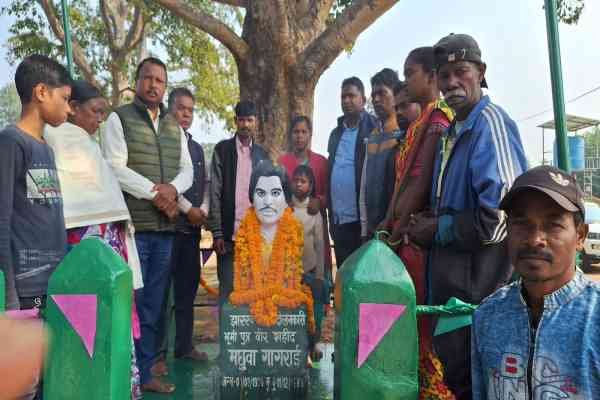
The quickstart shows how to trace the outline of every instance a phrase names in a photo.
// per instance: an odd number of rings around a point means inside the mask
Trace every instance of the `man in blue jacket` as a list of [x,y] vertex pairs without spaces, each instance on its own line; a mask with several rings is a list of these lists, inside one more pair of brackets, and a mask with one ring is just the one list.
[[598,372],[598,355],[600,351],[600,287],[586,279],[581,271],[575,267],[575,252],[582,249],[589,228],[585,224],[583,194],[573,178],[558,169],[548,166],[539,166],[520,176],[499,206],[507,213],[508,243],[509,259],[522,279],[499,290],[482,302],[473,318],[472,364],[473,398],[486,400],[596,399],[600,398],[600,376]]
[[359,201],[363,167],[365,156],[365,140],[377,125],[376,119],[364,109],[366,101],[364,86],[361,80],[356,77],[349,77],[342,82],[341,95],[341,104],[344,115],[338,118],[337,125],[330,134],[328,145],[329,161],[330,203],[329,217],[331,233],[335,243],[336,264],[339,269],[347,257],[361,245],[361,219]]
[[[488,87],[485,78],[486,65],[481,58],[481,52],[476,41],[468,35],[452,34],[443,38],[434,46],[439,86],[447,103],[456,113],[456,119],[441,138],[435,162],[430,212],[412,216],[409,234],[411,240],[429,249],[428,269],[429,283],[428,299],[431,304],[445,304],[451,296],[476,304],[508,281],[512,271],[507,257],[505,241],[506,234],[505,215],[498,207],[501,198],[507,193],[515,178],[528,168],[517,125],[503,110],[482,93],[482,87]],[[434,338],[434,347],[444,365],[447,383],[458,399],[471,399],[470,366],[470,335],[469,326]]]

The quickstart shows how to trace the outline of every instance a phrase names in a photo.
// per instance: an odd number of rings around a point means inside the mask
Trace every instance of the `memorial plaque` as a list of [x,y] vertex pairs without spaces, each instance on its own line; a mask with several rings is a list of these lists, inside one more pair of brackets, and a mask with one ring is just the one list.
[[220,336],[220,391],[222,400],[239,399],[281,400],[294,399],[305,399],[308,387],[308,375],[307,366],[308,348],[307,317],[305,307],[294,309],[280,308],[278,322],[274,327],[262,327],[256,324],[247,306],[234,307],[227,302],[222,308],[220,318],[221,323]]

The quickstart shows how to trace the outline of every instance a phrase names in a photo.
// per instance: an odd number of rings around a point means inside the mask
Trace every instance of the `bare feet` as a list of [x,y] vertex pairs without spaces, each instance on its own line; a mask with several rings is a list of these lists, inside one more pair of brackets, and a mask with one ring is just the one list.
[[163,394],[169,394],[175,392],[175,385],[170,383],[164,382],[154,376],[150,381],[142,385],[142,391],[147,392],[151,392]]
[[194,348],[191,352],[182,356],[177,357],[175,358],[189,359],[189,360],[205,362],[208,361],[208,354],[205,352],[200,352],[195,349]]
[[168,374],[168,368],[165,361],[166,360],[160,359],[155,362],[151,369],[152,376],[157,377],[167,376]]

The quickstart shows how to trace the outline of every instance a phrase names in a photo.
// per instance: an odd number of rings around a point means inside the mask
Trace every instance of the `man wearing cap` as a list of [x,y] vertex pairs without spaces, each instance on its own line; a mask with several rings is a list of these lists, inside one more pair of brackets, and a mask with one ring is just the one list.
[[261,160],[268,159],[268,153],[260,146],[252,141],[257,130],[257,110],[255,104],[250,101],[240,101],[235,108],[235,119],[237,130],[233,138],[221,141],[215,147],[211,164],[210,197],[210,205],[208,227],[213,236],[213,247],[217,255],[217,270],[219,282],[219,304],[224,303],[233,289],[233,257],[235,235],[239,227],[241,221],[250,205],[248,193],[252,171]]
[[575,252],[582,249],[589,228],[584,223],[583,194],[572,177],[553,167],[541,165],[520,176],[499,206],[507,213],[507,239],[509,259],[522,279],[501,289],[483,301],[473,316],[472,360],[473,399],[595,399],[600,398],[600,375],[598,371],[600,348],[600,286],[589,281],[575,265]]
[[[421,213],[411,217],[409,236],[411,240],[429,249],[428,267],[429,281],[428,301],[433,305],[445,304],[452,296],[475,305],[509,280],[512,269],[506,255],[506,229],[504,213],[498,209],[500,199],[507,193],[515,178],[528,168],[517,125],[503,110],[482,93],[482,87],[488,87],[485,78],[486,64],[482,62],[480,48],[471,36],[460,34],[452,34],[441,39],[434,47],[439,87],[447,103],[457,113],[454,122],[441,137],[435,162],[431,198],[431,212]],[[434,346],[446,369],[446,382],[458,399],[470,399],[470,335],[469,326],[434,338]]]

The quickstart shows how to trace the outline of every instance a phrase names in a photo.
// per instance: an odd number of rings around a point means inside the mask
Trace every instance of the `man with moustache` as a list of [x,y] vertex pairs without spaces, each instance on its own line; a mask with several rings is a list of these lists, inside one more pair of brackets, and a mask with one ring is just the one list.
[[267,152],[259,145],[253,142],[258,126],[256,105],[252,101],[245,100],[238,103],[235,108],[235,119],[237,130],[233,138],[221,141],[215,147],[211,164],[210,203],[209,217],[207,225],[213,236],[213,247],[217,255],[217,268],[219,283],[219,305],[224,303],[233,289],[233,268],[235,235],[246,212],[251,205],[248,193],[252,172],[259,162],[269,158]]
[[[447,103],[456,113],[454,121],[440,139],[434,167],[430,204],[431,211],[421,212],[411,217],[408,234],[411,241],[429,249],[428,261],[429,303],[436,305],[444,304],[453,296],[466,302],[476,304],[508,281],[512,272],[506,249],[506,228],[505,215],[498,206],[502,197],[507,193],[515,178],[528,168],[517,125],[502,109],[483,94],[482,87],[488,87],[485,78],[486,65],[482,60],[478,44],[472,37],[462,34],[452,34],[441,39],[434,47],[438,84]],[[470,328],[466,327],[433,338],[434,347],[443,363],[446,373],[446,382],[458,399],[471,399],[470,356]]]
[[207,188],[204,151],[201,144],[196,141],[189,132],[194,118],[195,98],[192,92],[186,87],[176,87],[169,93],[168,102],[168,110],[175,118],[185,133],[187,144],[194,170],[193,184],[186,192],[179,196],[178,201],[181,211],[177,218],[175,237],[173,244],[171,259],[171,274],[173,290],[173,300],[170,300],[170,285],[168,285],[157,340],[159,347],[159,357],[151,371],[156,375],[163,375],[167,373],[166,358],[168,351],[168,334],[173,309],[175,318],[175,344],[174,352],[175,358],[181,358],[198,361],[205,361],[209,358],[205,352],[200,352],[194,348],[192,341],[194,322],[193,306],[200,280],[200,256],[199,245],[201,237],[201,227],[205,223],[209,205],[209,196]]
[[600,399],[600,376],[598,372],[598,355],[600,351],[600,287],[586,279],[584,275],[575,265],[576,252],[582,250],[588,230],[585,220],[583,194],[573,177],[554,167],[540,166],[528,171],[516,179],[512,188],[499,205],[507,214],[507,239],[509,259],[521,279],[499,290],[482,302],[473,317],[472,360],[473,399],[517,400],[554,398],[559,399]]
[[179,211],[177,198],[190,187],[193,181],[193,168],[185,134],[174,117],[164,107],[162,103],[167,83],[167,73],[165,64],[157,58],[150,57],[145,59],[138,65],[135,76],[136,84],[136,95],[133,102],[119,107],[108,118],[102,138],[102,144],[104,156],[113,169],[123,191],[136,232],[135,238],[141,264],[144,287],[136,291],[135,300],[141,328],[141,338],[135,342],[137,360],[139,364],[142,390],[163,393],[172,393],[175,387],[152,376],[151,368],[157,357],[156,337],[159,329],[160,316],[170,272],[170,259],[175,230],[174,220]]

